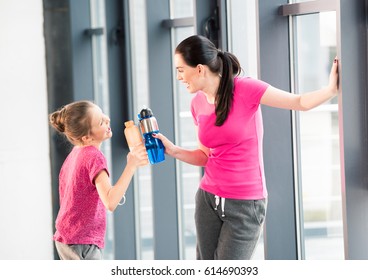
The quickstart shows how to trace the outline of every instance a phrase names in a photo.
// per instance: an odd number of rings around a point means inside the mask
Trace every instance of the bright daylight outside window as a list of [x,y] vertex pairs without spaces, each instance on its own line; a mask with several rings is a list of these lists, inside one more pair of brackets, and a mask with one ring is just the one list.
[[[302,215],[305,255],[306,259],[344,259],[342,216],[342,204],[341,200],[339,130],[337,98],[326,104],[322,105],[310,111],[299,113],[300,159],[300,175],[302,201],[300,204],[303,208]],[[325,12],[317,14],[297,16],[295,21],[296,41],[296,91],[301,93],[325,86],[328,82],[329,71],[336,54],[336,12]]]
[[[182,240],[181,246],[184,259],[195,259],[196,255],[196,233],[194,221],[194,202],[195,194],[198,188],[201,175],[201,168],[177,161],[177,171],[178,177],[177,184],[179,191],[179,218]],[[183,84],[176,80],[176,71],[173,74],[175,81],[174,85],[175,107],[176,137],[178,145],[188,149],[194,149],[198,146],[196,134],[190,110],[190,103],[192,95],[188,93]],[[194,17],[193,0],[175,0],[171,2],[172,18]],[[185,38],[194,34],[194,26],[186,27],[175,28],[172,33],[174,38],[172,50]]]

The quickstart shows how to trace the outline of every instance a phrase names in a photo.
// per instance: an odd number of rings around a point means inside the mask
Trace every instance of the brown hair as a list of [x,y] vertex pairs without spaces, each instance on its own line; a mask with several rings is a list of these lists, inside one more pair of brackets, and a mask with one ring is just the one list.
[[216,47],[210,40],[203,36],[195,35],[187,38],[180,43],[176,48],[175,53],[181,54],[186,64],[192,67],[195,67],[199,64],[207,65],[212,72],[219,74],[221,78],[219,87],[217,91],[215,102],[216,126],[221,126],[226,120],[231,108],[233,99],[234,76],[241,74],[241,66],[236,56],[228,52],[224,52],[216,48]]
[[49,119],[51,126],[55,128],[58,132],[63,133],[66,137],[72,144],[77,145],[83,144],[82,137],[89,134],[91,129],[91,115],[89,111],[95,104],[89,101],[77,101],[66,105],[54,112],[49,115]]

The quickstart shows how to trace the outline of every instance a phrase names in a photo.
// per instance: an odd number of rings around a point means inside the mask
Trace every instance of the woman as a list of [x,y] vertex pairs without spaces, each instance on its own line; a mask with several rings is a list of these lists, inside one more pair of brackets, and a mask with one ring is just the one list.
[[240,77],[241,67],[239,61],[233,54],[219,50],[205,37],[194,35],[181,42],[175,50],[175,61],[177,72],[177,79],[184,83],[188,91],[194,95],[191,104],[191,110],[199,141],[199,149],[187,150],[175,145],[162,134],[155,135],[164,143],[166,154],[189,164],[205,167],[205,172],[196,195],[195,219],[197,234],[197,259],[250,259],[255,249],[262,229],[267,207],[267,192],[264,173],[262,149],[263,129],[260,104],[284,109],[304,111],[314,108],[337,95],[338,89],[338,67],[337,58],[333,62],[328,87],[301,95],[295,95],[273,87],[262,81],[246,77]]
[[127,163],[120,177],[113,187],[110,182],[106,159],[100,150],[101,144],[112,137],[109,117],[105,115],[99,107],[90,101],[77,101],[66,105],[49,115],[50,123],[58,132],[63,133],[74,146],[72,150],[65,160],[60,171],[59,178],[60,207],[56,222],[56,231],[53,238],[60,260],[97,260],[102,259],[102,250],[104,246],[106,227],[106,209],[113,212],[121,202],[125,201],[125,193],[136,170],[140,166],[148,164],[148,155],[143,144],[135,146],[127,156]]

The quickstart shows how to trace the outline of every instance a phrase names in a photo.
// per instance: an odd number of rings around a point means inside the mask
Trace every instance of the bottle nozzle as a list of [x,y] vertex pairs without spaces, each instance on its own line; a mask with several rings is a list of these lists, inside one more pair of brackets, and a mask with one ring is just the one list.
[[152,110],[149,108],[146,108],[142,109],[138,115],[138,117],[140,120],[143,119],[148,118],[153,116]]

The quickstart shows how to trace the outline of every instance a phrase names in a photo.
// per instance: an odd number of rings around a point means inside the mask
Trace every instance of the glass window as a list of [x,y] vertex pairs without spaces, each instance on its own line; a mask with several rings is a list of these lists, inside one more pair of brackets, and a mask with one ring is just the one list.
[[[94,102],[99,105],[105,114],[109,116],[109,93],[108,82],[107,59],[107,44],[106,31],[102,36],[92,36],[93,68],[94,94]],[[106,29],[105,18],[105,7],[104,2],[94,0],[90,0],[90,6],[91,28],[101,28]],[[113,232],[113,214],[110,212],[107,213],[107,226],[104,253],[104,259],[114,259],[113,240],[114,239]],[[106,157],[109,168],[109,170],[112,170],[111,165],[111,141],[110,139],[103,142],[101,150]]]
[[[148,81],[147,34],[145,16],[146,9],[144,0],[135,0],[130,2],[131,34],[132,41],[131,45],[133,72],[133,84],[135,117],[143,106],[149,106]],[[179,196],[179,203],[178,208],[181,233],[180,234],[182,253],[184,259],[195,259],[195,252],[196,236],[194,222],[194,204],[195,192],[198,187],[201,174],[200,168],[196,167],[177,161],[177,184]],[[138,194],[137,204],[139,209],[136,217],[139,221],[138,229],[140,248],[139,253],[141,259],[154,259],[153,234],[153,214],[151,174],[151,167],[137,169],[136,183]],[[191,96],[181,84],[176,81],[174,92],[175,106],[176,144],[189,149],[197,148],[195,131],[190,111],[190,102]],[[170,2],[171,18],[193,17],[193,0],[173,0]],[[173,50],[179,42],[189,36],[194,34],[194,27],[186,27],[184,28],[177,28],[172,31],[173,39]],[[173,77],[176,78],[176,72],[174,64],[173,67]]]
[[[256,0],[249,1],[239,0],[229,0],[227,9],[228,13],[228,37],[229,51],[236,55],[240,62],[243,71],[242,75],[258,78],[258,62],[257,35]],[[264,247],[263,234],[260,238],[256,251],[254,252],[253,259],[264,259]]]
[[[304,254],[306,259],[344,259],[340,170],[340,161],[338,107],[336,98],[308,112],[301,112],[297,114],[297,128],[299,132],[300,180],[300,187],[302,211],[302,224],[304,247]],[[305,92],[320,88],[328,84],[328,79],[331,66],[336,53],[336,12],[330,12],[295,17],[296,44],[295,53],[295,78],[296,92],[301,94]]]
[[[148,82],[147,34],[146,25],[146,19],[145,10],[146,12],[145,0],[130,1],[129,8],[131,32],[131,49],[133,89],[134,117],[134,122],[138,124],[137,116],[142,108],[149,105]],[[137,206],[135,218],[137,222],[138,255],[138,259],[146,259],[150,260],[154,258],[153,237],[153,214],[152,201],[151,166],[138,168],[134,177],[134,184],[136,187],[136,195],[135,202]]]
[[193,5],[195,1],[191,0],[171,0],[170,6],[171,10],[171,16],[172,18],[176,18],[193,17],[194,13],[193,11],[194,11]]
[[[181,246],[182,250],[183,259],[196,259],[196,232],[194,220],[194,205],[195,193],[198,188],[201,175],[201,168],[187,164],[177,160],[177,166],[178,182],[177,182],[179,197],[179,217],[181,233],[180,233],[182,242]],[[175,87],[174,91],[175,99],[176,139],[176,144],[187,149],[194,149],[198,147],[196,132],[190,110],[190,104],[192,96],[186,89],[185,86],[176,79],[177,73],[173,64],[173,76],[175,80]],[[193,0],[173,0],[171,3],[171,9],[173,12],[172,18],[191,17],[194,15],[193,4]],[[174,53],[175,47],[184,39],[194,34],[194,27],[182,27],[173,29],[173,44],[172,48]]]
[[241,0],[229,0],[227,9],[228,13],[227,17],[228,21],[228,43],[229,51],[233,53],[239,60],[243,70],[244,70],[244,75],[256,78],[258,77],[258,62],[257,35],[256,0],[247,1]]

